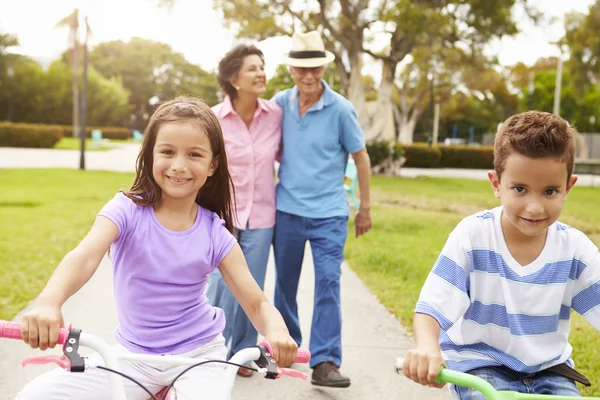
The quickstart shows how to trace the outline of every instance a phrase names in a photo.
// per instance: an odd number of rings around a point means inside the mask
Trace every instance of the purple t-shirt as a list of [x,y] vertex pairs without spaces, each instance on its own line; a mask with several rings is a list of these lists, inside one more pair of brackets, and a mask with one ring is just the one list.
[[209,275],[229,252],[235,243],[235,238],[226,228],[223,220],[216,214],[199,206],[196,221],[189,229],[179,232],[168,230],[157,220],[153,207],[140,207],[122,193],[119,193],[102,208],[98,215],[106,217],[115,223],[119,230],[119,235],[110,248],[110,255],[113,265],[114,291],[118,314],[119,325],[116,331],[117,341],[132,352],[156,354],[181,354],[208,343],[222,331],[225,325],[225,317],[222,310],[210,305],[204,293]]

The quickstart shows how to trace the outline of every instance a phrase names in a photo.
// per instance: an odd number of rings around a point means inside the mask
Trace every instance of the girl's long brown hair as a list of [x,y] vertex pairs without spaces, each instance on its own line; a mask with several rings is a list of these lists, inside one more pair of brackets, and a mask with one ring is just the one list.
[[227,161],[223,136],[221,127],[216,116],[209,106],[201,100],[187,97],[178,97],[175,99],[161,104],[153,114],[145,131],[140,152],[137,159],[135,180],[130,190],[124,193],[129,198],[136,204],[140,206],[154,206],[161,196],[162,190],[153,177],[153,153],[158,131],[162,123],[186,120],[196,123],[208,136],[213,154],[213,163],[216,163],[216,168],[212,176],[208,177],[206,182],[196,195],[196,203],[204,208],[214,212],[225,221],[228,231],[233,232],[232,208],[235,201]]

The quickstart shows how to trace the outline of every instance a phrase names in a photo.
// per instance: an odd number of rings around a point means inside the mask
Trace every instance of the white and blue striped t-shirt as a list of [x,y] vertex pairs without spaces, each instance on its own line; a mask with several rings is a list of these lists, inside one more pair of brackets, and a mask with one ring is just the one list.
[[516,371],[531,373],[565,362],[573,366],[571,358],[572,348],[568,341],[571,309],[583,315],[596,329],[600,329],[600,254],[597,247],[580,231],[558,222],[549,226],[546,243],[539,257],[528,265],[522,266],[510,254],[504,239],[500,222],[502,206],[464,218],[452,232],[423,287],[415,311],[430,315],[438,321],[442,329],[440,337],[441,350],[449,368],[464,371],[482,367],[503,365]]

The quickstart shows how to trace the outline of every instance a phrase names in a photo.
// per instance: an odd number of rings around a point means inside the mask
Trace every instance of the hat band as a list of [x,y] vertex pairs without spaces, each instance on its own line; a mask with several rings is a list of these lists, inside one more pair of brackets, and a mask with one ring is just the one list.
[[289,53],[289,57],[292,58],[302,59],[317,58],[325,58],[327,54],[323,51],[290,51]]

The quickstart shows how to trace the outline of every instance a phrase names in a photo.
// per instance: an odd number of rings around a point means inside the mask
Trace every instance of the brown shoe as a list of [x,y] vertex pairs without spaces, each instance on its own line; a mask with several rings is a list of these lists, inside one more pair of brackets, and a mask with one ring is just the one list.
[[251,377],[253,375],[253,371],[249,369],[240,367],[239,369],[238,367],[237,375],[242,377],[247,378]]
[[350,379],[340,373],[338,368],[336,364],[330,361],[326,361],[318,364],[313,368],[312,378],[311,383],[314,385],[330,387],[334,387],[343,388],[350,386]]

